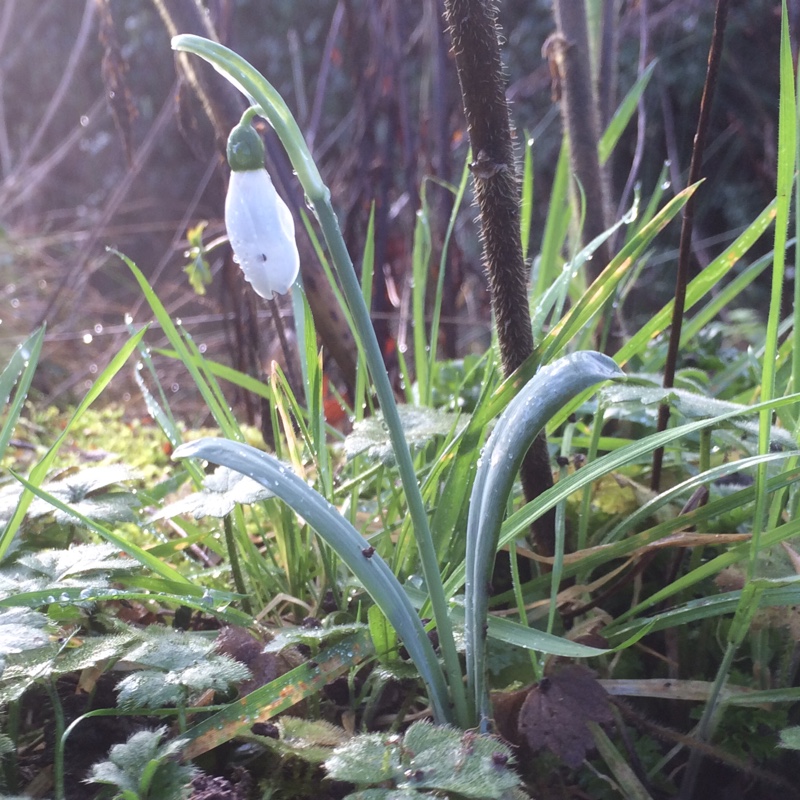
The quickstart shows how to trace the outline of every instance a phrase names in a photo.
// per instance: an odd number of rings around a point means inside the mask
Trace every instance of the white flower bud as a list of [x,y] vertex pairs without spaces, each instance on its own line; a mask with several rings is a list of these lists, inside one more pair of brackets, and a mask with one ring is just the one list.
[[225,205],[225,223],[236,261],[240,264],[245,278],[259,295],[269,300],[274,293],[285,294],[296,280],[299,269],[299,256],[296,244],[294,223],[290,210],[278,195],[266,170],[260,169],[232,170]]
[[232,172],[225,204],[225,223],[235,258],[254,290],[267,300],[271,300],[273,293],[286,294],[297,277],[300,266],[300,259],[294,237],[294,222],[291,212],[276,191],[266,170],[262,168]]

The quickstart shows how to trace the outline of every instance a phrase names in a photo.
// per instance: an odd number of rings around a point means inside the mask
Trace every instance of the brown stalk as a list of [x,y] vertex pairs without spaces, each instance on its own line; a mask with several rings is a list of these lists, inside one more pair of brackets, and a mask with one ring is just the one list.
[[[451,35],[467,125],[474,161],[471,165],[475,197],[479,209],[484,265],[488,280],[504,375],[514,372],[534,350],[527,296],[527,271],[522,254],[520,230],[520,193],[498,37],[497,6],[490,0],[445,0],[445,15]],[[553,481],[546,439],[543,432],[533,444],[521,468],[521,477],[526,498],[531,500],[553,485]],[[553,509],[533,524],[537,550],[546,555],[553,554],[555,538],[555,513]]]
[[[607,198],[598,156],[599,123],[596,99],[591,74],[585,4],[574,0],[554,0],[554,12],[558,31],[545,42],[546,54],[560,81],[561,107],[565,133],[568,137],[572,172],[585,197],[585,216],[580,238],[584,247],[608,228]],[[596,250],[593,259],[586,264],[589,277],[592,282],[611,260],[607,240]]]
[[[722,52],[729,4],[728,0],[717,0],[713,33],[709,52],[707,72],[700,107],[700,111],[689,170],[688,185],[696,184],[701,178],[703,158],[709,128],[711,111]],[[689,272],[689,264],[692,251],[692,238],[696,199],[694,193],[684,205],[680,240],[674,304],[668,349],[664,373],[663,388],[673,387],[680,342]],[[663,448],[658,448],[653,455],[651,487],[654,491],[659,491],[664,452]],[[670,413],[669,403],[662,403],[659,408],[657,432],[665,431]]]

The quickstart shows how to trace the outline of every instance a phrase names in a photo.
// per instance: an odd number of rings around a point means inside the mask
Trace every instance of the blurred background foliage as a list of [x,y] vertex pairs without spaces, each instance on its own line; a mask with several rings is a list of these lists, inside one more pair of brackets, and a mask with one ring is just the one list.
[[[184,273],[187,229],[206,220],[205,242],[223,235],[222,209],[227,170],[215,146],[214,134],[194,95],[178,82],[168,34],[153,0],[4,0],[0,13],[0,358],[4,363],[20,336],[48,320],[47,366],[37,374],[38,389],[47,399],[66,403],[119,348],[127,312],[139,323],[147,319],[131,276],[106,247],[118,248],[140,265],[173,315],[180,318],[204,350],[255,375],[283,356],[275,350],[267,312],[245,297],[244,284],[223,247],[208,255],[214,279],[205,296],[195,295]],[[360,261],[370,208],[375,206],[375,320],[389,360],[403,333],[413,231],[423,185],[429,206],[434,265],[437,261],[453,196],[428,177],[457,184],[467,154],[455,71],[442,21],[442,0],[211,0],[204,5],[222,41],[237,49],[268,77],[294,110],[331,189],[354,260]],[[699,197],[696,236],[697,267],[709,262],[774,197],[780,5],[778,0],[744,0],[732,7],[705,169],[708,187]],[[647,20],[647,60],[659,62],[645,97],[646,139],[638,178],[647,197],[668,160],[673,191],[684,186],[713,20],[713,5],[700,0],[617,1],[619,45],[618,100],[636,78],[643,12]],[[535,187],[531,251],[536,254],[562,133],[542,44],[555,27],[547,0],[507,0],[499,5],[513,119],[520,143],[533,136]],[[482,351],[489,344],[489,310],[472,211],[467,205],[448,257],[441,353],[451,357]],[[641,280],[648,292],[630,296],[625,313],[645,313],[672,293],[675,255],[667,235],[650,256]],[[612,195],[616,204],[627,179],[636,141],[636,124],[631,124],[613,158]],[[277,183],[298,211],[304,202],[277,145],[268,135],[268,155]],[[300,234],[304,271],[314,258],[310,243]],[[757,312],[762,301],[756,289],[751,303]],[[248,416],[257,417],[258,407],[246,403]],[[136,393],[120,388],[124,402]]]

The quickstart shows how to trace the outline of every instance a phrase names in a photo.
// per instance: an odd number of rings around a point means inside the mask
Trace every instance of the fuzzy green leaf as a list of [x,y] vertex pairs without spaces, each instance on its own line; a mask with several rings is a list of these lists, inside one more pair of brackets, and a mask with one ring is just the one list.
[[127,653],[125,660],[151,668],[132,673],[117,684],[118,702],[121,708],[155,708],[185,702],[189,696],[210,689],[217,691],[228,691],[233,684],[251,678],[251,673],[244,665],[227,656],[214,652],[214,640],[195,634],[150,626],[139,633],[143,641]]
[[154,731],[146,730],[135,733],[123,744],[114,745],[111,749],[107,760],[94,765],[86,782],[101,783],[118,787],[124,795],[143,800],[181,800],[188,796],[188,787],[195,771],[193,767],[179,764],[173,758],[180,750],[185,742],[177,738],[162,745],[160,741],[168,729],[161,728]]
[[[626,385],[616,384],[602,388],[601,393],[604,405],[611,406],[627,403],[634,403],[653,408],[654,415],[660,403],[667,402],[675,410],[687,419],[706,419],[730,412],[747,411],[747,406],[713,398],[676,388],[665,389],[659,386]],[[743,416],[736,416],[726,420],[722,425],[726,427],[734,427],[752,437],[755,444],[758,437],[758,419],[749,420]],[[791,434],[785,429],[772,425],[770,433],[772,443],[793,449],[798,444]]]
[[5,656],[12,654],[43,647],[48,641],[47,633],[43,629],[48,619],[43,615],[25,608],[10,608],[0,611],[0,671],[5,665]]
[[167,506],[153,516],[150,521],[174,517],[180,514],[191,514],[196,520],[206,516],[221,518],[231,513],[237,504],[250,504],[262,501],[274,496],[273,493],[252,479],[225,467],[218,467],[214,473],[204,478],[202,491],[194,493]]
[[[418,449],[424,446],[437,437],[458,433],[466,424],[469,418],[467,415],[444,411],[439,409],[406,405],[399,405],[398,409],[404,433],[410,447]],[[348,460],[360,455],[365,456],[369,459],[387,464],[394,464],[394,457],[388,429],[380,413],[354,424],[352,433],[345,439],[345,452]]]

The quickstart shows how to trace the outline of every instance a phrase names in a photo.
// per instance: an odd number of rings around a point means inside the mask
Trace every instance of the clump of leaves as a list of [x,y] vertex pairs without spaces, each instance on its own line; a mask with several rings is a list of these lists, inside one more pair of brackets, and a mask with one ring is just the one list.
[[478,800],[504,800],[524,796],[519,793],[520,778],[509,766],[513,761],[511,749],[495,738],[416,721],[403,735],[366,734],[355,737],[335,750],[324,763],[329,777],[354,783],[365,788],[348,796],[348,800],[409,800],[444,792]]
[[[128,522],[136,519],[133,509],[140,505],[135,495],[120,485],[137,477],[124,465],[111,465],[86,468],[72,468],[57,475],[54,479],[43,484],[41,489],[84,516],[100,522]],[[30,505],[27,515],[29,519],[37,519],[50,513],[54,514],[56,522],[63,525],[77,522],[77,518],[53,506],[44,499],[36,498]],[[7,522],[13,514],[24,488],[18,484],[5,487],[0,495],[0,521]]]
[[129,557],[120,554],[119,549],[110,543],[75,545],[68,548],[42,550],[21,554],[11,563],[0,569],[0,599],[5,600],[29,593],[50,593],[53,597],[45,596],[42,603],[53,603],[64,590],[79,588],[94,590],[107,587],[112,580],[139,568],[139,563]]
[[[406,440],[411,448],[419,449],[430,443],[436,438],[458,433],[467,423],[469,416],[443,410],[420,406],[400,405],[398,411]],[[388,465],[394,464],[394,453],[388,429],[380,413],[355,423],[351,433],[345,440],[344,448],[348,460],[363,454],[369,459]]]
[[195,695],[209,689],[227,693],[232,685],[249,679],[251,674],[247,667],[230,657],[215,651],[215,641],[195,634],[150,626],[140,632],[140,643],[125,654],[125,660],[145,667],[129,675],[117,684],[119,706],[125,709],[161,707],[171,705],[183,705]]
[[114,745],[110,750],[108,759],[94,765],[87,782],[117,787],[119,791],[113,796],[122,800],[181,800],[188,795],[188,786],[195,772],[193,767],[177,763],[174,759],[184,744],[184,740],[176,739],[160,744],[167,729],[161,728],[154,731],[146,730],[135,733],[123,744]]

